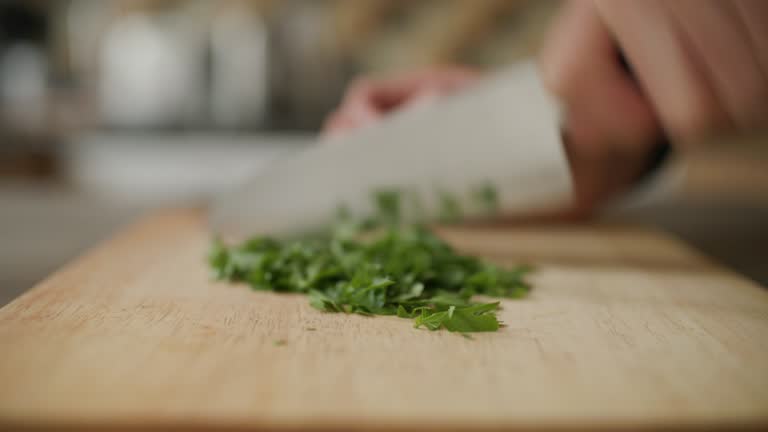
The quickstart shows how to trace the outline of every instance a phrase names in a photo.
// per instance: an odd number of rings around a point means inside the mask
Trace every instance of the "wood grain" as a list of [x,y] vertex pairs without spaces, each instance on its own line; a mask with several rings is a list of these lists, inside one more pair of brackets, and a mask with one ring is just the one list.
[[303,296],[272,294],[211,282],[203,259],[210,240],[200,211],[170,211],[146,219],[69,265],[0,311],[0,427],[126,429],[139,428],[301,430],[458,430],[547,428],[568,430],[674,428],[768,428],[768,291],[719,267],[667,236],[639,227],[442,228],[441,233],[464,251],[482,254],[501,263],[527,261],[536,264],[535,289],[529,299],[504,302],[501,315],[507,326],[497,333],[476,335],[472,341],[450,333],[414,330],[406,319],[321,313],[309,307]]

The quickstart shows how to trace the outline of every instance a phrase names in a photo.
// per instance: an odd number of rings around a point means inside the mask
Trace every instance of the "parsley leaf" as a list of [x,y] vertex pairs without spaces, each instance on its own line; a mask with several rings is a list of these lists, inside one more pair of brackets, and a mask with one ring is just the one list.
[[[374,198],[378,213],[366,221],[356,221],[344,210],[340,211],[340,223],[326,234],[297,240],[282,241],[267,237],[255,237],[237,245],[228,246],[218,240],[214,241],[208,257],[215,278],[232,282],[245,282],[254,289],[307,294],[311,306],[322,311],[374,315],[393,315],[414,320],[414,326],[434,330],[442,329],[461,333],[497,331],[501,325],[496,315],[500,303],[478,303],[471,301],[474,295],[511,298],[520,298],[531,290],[524,277],[531,269],[525,266],[508,269],[456,252],[451,246],[422,226],[402,224],[400,218],[401,206],[399,193],[395,191],[380,191]],[[455,216],[459,214],[458,203],[444,193],[443,200],[446,208]],[[485,200],[490,204],[492,193],[485,191]]]

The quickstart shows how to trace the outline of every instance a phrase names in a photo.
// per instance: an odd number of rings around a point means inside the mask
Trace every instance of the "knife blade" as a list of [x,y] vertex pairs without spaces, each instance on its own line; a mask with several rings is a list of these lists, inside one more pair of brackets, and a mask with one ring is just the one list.
[[536,211],[563,206],[572,199],[572,186],[568,163],[560,138],[558,106],[544,90],[533,63],[523,63],[500,71],[468,89],[434,103],[396,112],[375,125],[360,129],[332,142],[322,142],[295,156],[272,165],[245,183],[217,197],[212,204],[209,214],[212,230],[221,235],[239,237],[256,234],[287,235],[315,230],[332,223],[340,204],[353,214],[363,215],[372,212],[371,192],[386,188],[404,191],[418,203],[418,211],[408,212],[409,218],[427,221],[436,218],[447,196],[470,218],[481,210],[470,201],[474,190],[482,185],[491,185],[495,190],[498,210],[505,213]]

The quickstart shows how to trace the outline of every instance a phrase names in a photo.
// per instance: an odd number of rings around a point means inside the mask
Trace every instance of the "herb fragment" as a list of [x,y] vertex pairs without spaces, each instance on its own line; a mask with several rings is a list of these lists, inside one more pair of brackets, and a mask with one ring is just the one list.
[[463,215],[462,209],[458,199],[448,192],[439,192],[439,221],[446,223],[455,223],[461,220]]
[[483,213],[487,215],[492,215],[499,212],[499,199],[497,190],[491,183],[483,183],[472,191],[472,197]]
[[[523,278],[530,269],[524,266],[508,269],[468,256],[458,254],[452,247],[422,226],[400,224],[400,198],[397,191],[383,191],[374,196],[379,213],[365,222],[356,222],[344,211],[340,211],[341,222],[327,235],[298,240],[281,241],[267,237],[256,237],[234,246],[228,246],[215,240],[209,255],[209,262],[217,279],[235,282],[246,282],[255,290],[307,293],[311,305],[319,310],[367,315],[393,315],[414,320],[414,327],[432,330],[444,329],[461,333],[497,331],[500,325],[496,315],[500,302],[478,303],[471,301],[474,295],[511,298],[518,298],[527,294],[531,287]],[[453,201],[444,194],[446,203]],[[451,205],[454,216],[459,212]],[[274,343],[284,346],[285,340]]]

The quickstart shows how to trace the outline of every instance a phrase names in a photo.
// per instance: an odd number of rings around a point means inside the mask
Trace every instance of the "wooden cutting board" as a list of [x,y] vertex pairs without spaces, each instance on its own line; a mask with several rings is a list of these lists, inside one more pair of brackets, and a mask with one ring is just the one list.
[[508,324],[499,333],[478,334],[471,340],[455,334],[413,329],[410,319],[322,313],[311,308],[304,297],[260,292],[210,281],[204,259],[210,239],[200,211],[173,211],[149,217],[72,263],[0,311],[0,429],[20,427],[129,430],[149,427],[182,430],[482,430],[486,429],[613,430],[728,428],[768,429],[768,291],[721,268],[671,238],[648,229],[616,226],[442,229],[444,236],[464,251],[482,255],[501,263],[529,262],[538,265],[533,294],[525,300],[504,301],[501,317]]

